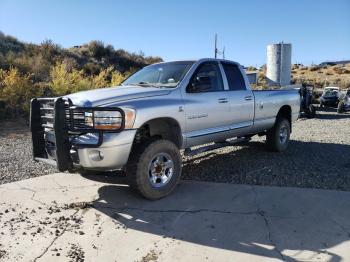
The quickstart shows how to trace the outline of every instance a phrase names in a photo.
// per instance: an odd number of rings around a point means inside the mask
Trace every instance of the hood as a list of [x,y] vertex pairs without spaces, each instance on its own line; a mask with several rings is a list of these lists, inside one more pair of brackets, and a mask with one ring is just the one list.
[[126,86],[116,86],[118,87],[104,88],[97,89],[86,91],[80,92],[65,96],[67,98],[71,99],[73,104],[77,106],[89,107],[100,106],[117,102],[148,97],[166,95],[170,93],[170,89],[165,89],[153,87],[148,87]]

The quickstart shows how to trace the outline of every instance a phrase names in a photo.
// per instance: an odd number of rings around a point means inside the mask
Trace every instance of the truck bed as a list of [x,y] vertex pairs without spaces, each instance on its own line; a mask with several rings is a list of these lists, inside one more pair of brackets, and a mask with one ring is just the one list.
[[300,97],[298,91],[294,89],[289,89],[285,90],[279,89],[273,90],[253,90],[253,94],[255,98],[255,104],[254,129],[258,130],[262,126],[273,126],[278,112],[282,106],[287,105],[291,106],[292,113],[291,120],[294,121],[299,117],[300,101]]

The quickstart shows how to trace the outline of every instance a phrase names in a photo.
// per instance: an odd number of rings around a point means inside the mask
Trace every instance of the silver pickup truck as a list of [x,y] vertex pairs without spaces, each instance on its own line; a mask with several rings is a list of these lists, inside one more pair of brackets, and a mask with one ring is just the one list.
[[124,169],[131,187],[148,199],[158,199],[167,195],[174,189],[180,178],[182,163],[181,152],[196,154],[192,147],[212,143],[216,146],[226,145],[230,142],[248,140],[255,135],[266,135],[266,143],[269,150],[282,151],[287,148],[291,131],[291,124],[299,117],[300,96],[296,90],[280,90],[252,91],[243,68],[237,63],[225,60],[213,59],[201,59],[196,61],[178,61],[154,64],[145,67],[128,78],[121,86],[87,91],[56,98],[36,98],[31,100],[31,114],[30,118],[32,135],[34,160],[56,165],[59,171],[97,172]]

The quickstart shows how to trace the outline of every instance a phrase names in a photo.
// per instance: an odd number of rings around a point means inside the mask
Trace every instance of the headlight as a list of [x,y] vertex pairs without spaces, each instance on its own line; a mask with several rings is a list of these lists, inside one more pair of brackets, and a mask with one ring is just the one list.
[[[85,112],[84,117],[85,115],[85,125],[95,129],[102,130],[116,130],[121,129],[123,120],[122,115],[119,111],[108,110],[106,111],[94,110],[89,112]],[[136,114],[134,109],[130,108],[121,108],[125,113],[125,128],[128,129],[133,127],[134,122]]]
[[120,112],[118,111],[100,111],[96,110],[96,111],[89,112],[85,112],[85,124],[90,127],[95,129],[102,130],[117,130],[121,128],[122,126],[122,116]]

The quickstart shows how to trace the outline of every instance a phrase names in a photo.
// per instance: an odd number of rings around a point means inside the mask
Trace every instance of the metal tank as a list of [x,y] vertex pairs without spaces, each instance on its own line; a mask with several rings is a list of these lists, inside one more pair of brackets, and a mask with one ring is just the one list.
[[284,86],[290,84],[291,76],[291,60],[292,44],[282,42],[277,44],[271,44],[267,46],[267,61],[266,76],[268,79],[269,85],[275,85]]

